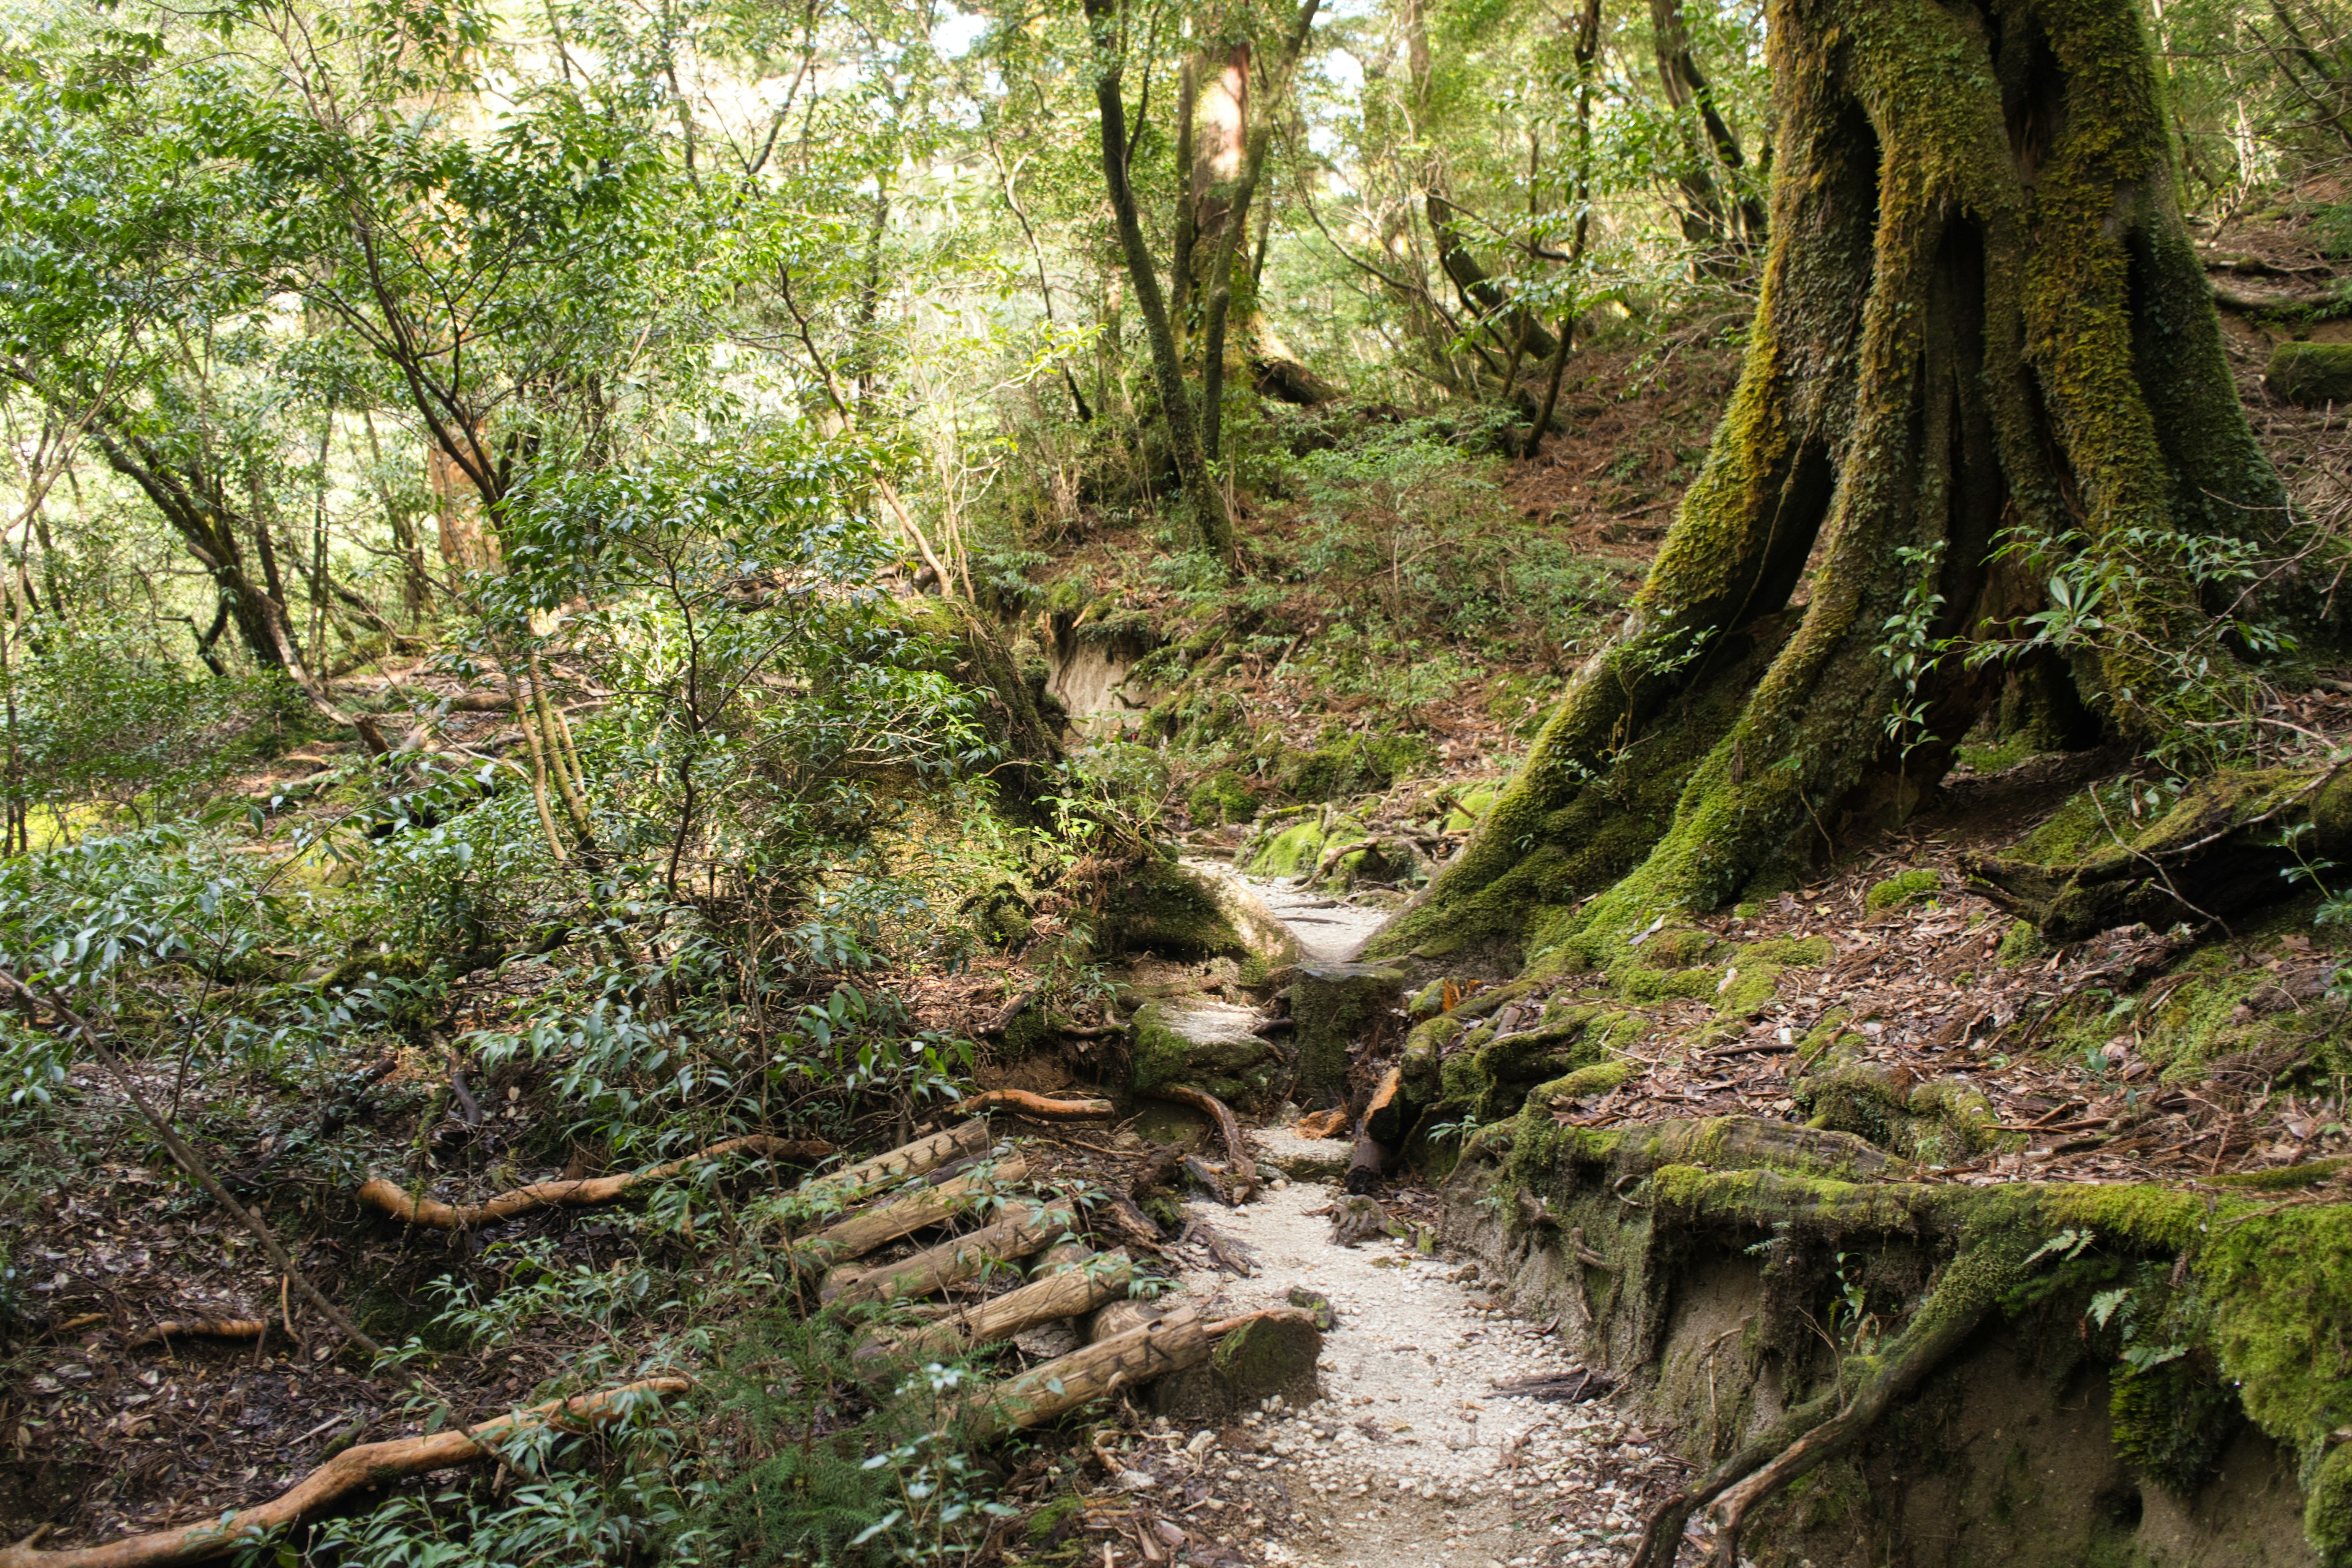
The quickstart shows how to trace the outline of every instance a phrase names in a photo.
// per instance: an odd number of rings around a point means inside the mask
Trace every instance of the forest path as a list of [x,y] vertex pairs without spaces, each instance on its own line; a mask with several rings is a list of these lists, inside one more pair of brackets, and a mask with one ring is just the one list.
[[[1336,1180],[1295,1179],[1235,1210],[1200,1201],[1187,1211],[1252,1269],[1236,1279],[1211,1266],[1182,1276],[1186,1298],[1210,1303],[1213,1316],[1286,1304],[1296,1289],[1327,1299],[1337,1317],[1318,1363],[1322,1397],[1313,1405],[1244,1416],[1242,1439],[1207,1446],[1193,1458],[1227,1507],[1216,1539],[1259,1562],[1307,1568],[1518,1568],[1620,1563],[1636,1535],[1645,1499],[1677,1472],[1675,1463],[1604,1400],[1559,1404],[1497,1392],[1499,1385],[1571,1373],[1576,1365],[1558,1330],[1515,1318],[1474,1285],[1476,1267],[1420,1254],[1408,1240],[1378,1237],[1353,1248],[1337,1244],[1326,1209],[1341,1195]],[[1286,1163],[1308,1143],[1280,1132],[1258,1135],[1268,1163]]]
[[[1409,1237],[1376,1236],[1354,1247],[1339,1244],[1332,1226],[1349,1145],[1341,1141],[1309,1141],[1280,1127],[1253,1130],[1260,1159],[1286,1175],[1236,1210],[1202,1199],[1187,1204],[1188,1217],[1251,1272],[1235,1278],[1202,1249],[1180,1279],[1184,1296],[1219,1316],[1287,1304],[1300,1291],[1328,1300],[1336,1318],[1318,1365],[1322,1397],[1307,1408],[1281,1407],[1247,1415],[1221,1438],[1177,1432],[1130,1482],[1211,1499],[1188,1522],[1212,1531],[1217,1544],[1254,1561],[1307,1568],[1553,1568],[1621,1562],[1637,1534],[1645,1500],[1678,1472],[1678,1463],[1604,1400],[1562,1404],[1497,1392],[1499,1385],[1561,1376],[1577,1369],[1559,1330],[1517,1319],[1475,1284],[1477,1266],[1422,1253]],[[1304,963],[1351,961],[1391,911],[1202,863],[1253,890],[1297,936]]]

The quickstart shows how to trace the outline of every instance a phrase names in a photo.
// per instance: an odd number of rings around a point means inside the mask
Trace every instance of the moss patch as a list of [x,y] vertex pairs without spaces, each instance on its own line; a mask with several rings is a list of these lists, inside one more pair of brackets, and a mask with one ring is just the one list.
[[1882,913],[1922,900],[1941,889],[1940,873],[1927,868],[1904,871],[1873,885],[1865,894],[1865,906],[1872,913]]

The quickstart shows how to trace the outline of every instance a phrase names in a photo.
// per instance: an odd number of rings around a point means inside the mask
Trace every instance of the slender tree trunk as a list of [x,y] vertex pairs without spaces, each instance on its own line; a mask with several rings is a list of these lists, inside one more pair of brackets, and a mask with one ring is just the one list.
[[[2137,0],[1771,0],[1769,32],[1779,121],[1770,248],[1742,378],[1709,455],[1621,630],[1586,664],[1474,842],[1375,943],[1376,953],[1513,944],[1624,954],[1623,932],[1668,910],[1713,909],[1749,886],[1798,874],[1845,829],[1906,815],[1948,764],[1955,742],[1999,689],[1998,669],[1931,651],[1941,638],[2064,655],[2063,668],[2111,734],[2175,749],[2260,710],[2252,681],[2187,568],[2199,539],[2264,546],[2284,524],[2284,496],[2237,402],[2206,279],[2174,204],[2174,166]],[[1815,563],[1809,603],[1790,606],[1810,557]]]
[[[1686,202],[1684,223],[1685,237],[1696,244],[1752,249],[1763,246],[1769,224],[1762,204],[1727,187],[1733,172],[1745,168],[1745,153],[1717,106],[1712,88],[1698,63],[1689,36],[1683,0],[1650,0],[1654,47],[1661,85],[1673,110],[1685,120],[1685,156],[1675,176]],[[1690,133],[1689,118],[1695,116],[1705,147]]]
[[[1269,81],[1268,102],[1256,125],[1247,129],[1239,167],[1216,215],[1215,243],[1207,274],[1208,300],[1204,313],[1202,420],[1204,453],[1213,461],[1220,453],[1227,328],[1233,307],[1235,273],[1240,265],[1239,246],[1246,235],[1249,207],[1261,179],[1272,135],[1271,109],[1285,89],[1310,33],[1319,0],[1307,0]],[[1234,95],[1234,110],[1243,123],[1246,123],[1248,96],[1244,92]],[[1245,54],[1239,55],[1244,64],[1234,72],[1246,84]],[[1251,289],[1251,308],[1254,314],[1255,290]]]
[[1145,322],[1164,420],[1181,480],[1204,549],[1231,563],[1236,546],[1232,521],[1208,464],[1184,380],[1163,291],[1141,226],[1129,172],[1121,41],[1116,0],[1087,0],[1086,8],[1097,56],[1097,96],[1105,179],[1130,285]]
[[[1592,168],[1591,111],[1594,67],[1597,61],[1601,14],[1601,0],[1585,0],[1572,44],[1572,54],[1577,74],[1576,158],[1572,195],[1577,208],[1567,260],[1572,283],[1580,279],[1589,240]],[[1527,458],[1537,457],[1551,423],[1578,323],[1578,313],[1572,310],[1562,317],[1544,394],[1522,451]]]

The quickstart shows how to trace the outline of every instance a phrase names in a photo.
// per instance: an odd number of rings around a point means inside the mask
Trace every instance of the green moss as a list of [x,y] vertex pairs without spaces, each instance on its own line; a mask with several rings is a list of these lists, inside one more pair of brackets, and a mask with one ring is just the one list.
[[1146,1004],[1133,1018],[1129,1088],[1142,1094],[1172,1083],[1187,1084],[1247,1105],[1257,1102],[1267,1090],[1276,1061],[1269,1046],[1253,1037],[1208,1041],[1192,1041],[1168,1024],[1157,1004]]
[[1416,734],[1363,734],[1342,732],[1329,735],[1312,752],[1289,752],[1276,766],[1276,782],[1286,793],[1300,800],[1329,801],[1358,795],[1385,791],[1398,781],[1427,771],[1435,764],[1435,755],[1425,738]]
[[2189,1500],[2218,1470],[2221,1457],[2244,1417],[2235,1393],[2221,1382],[2199,1356],[2186,1355],[2141,1370],[2121,1367],[2113,1379],[2110,1398],[2110,1431],[2118,1456],[2177,1497]]
[[2352,402],[2352,344],[2285,341],[2275,346],[2264,372],[2265,385],[2272,393],[2291,402],[2311,404]]
[[1719,989],[1716,1005],[1716,1016],[1719,1021],[1729,1022],[1751,1017],[1762,1011],[1776,996],[1780,977],[1784,972],[1781,965],[1768,961],[1745,957],[1727,971],[1727,983]]
[[1528,1105],[1549,1105],[1556,1101],[1574,1100],[1605,1093],[1620,1086],[1633,1075],[1633,1065],[1623,1062],[1602,1062],[1589,1065],[1536,1087],[1527,1097]]
[[1749,960],[1776,963],[1787,968],[1818,966],[1829,963],[1834,955],[1834,948],[1827,936],[1816,935],[1801,939],[1790,938],[1766,939],[1746,944],[1738,949],[1739,960],[1743,964]]
[[1660,970],[1636,967],[1621,971],[1616,977],[1616,990],[1627,1000],[1640,1004],[1652,1004],[1676,998],[1712,999],[1721,983],[1724,972],[1706,969]]
[[1670,928],[1659,931],[1640,947],[1640,955],[1653,967],[1660,969],[1689,968],[1703,963],[1719,944],[1717,939],[1706,931],[1693,928]]
[[1865,896],[1865,906],[1870,912],[1877,913],[1902,907],[1929,896],[1941,889],[1941,874],[1928,868],[1905,871],[1872,885]]
[[1187,809],[1195,825],[1219,825],[1247,822],[1255,818],[1259,807],[1259,797],[1242,775],[1231,769],[1221,769],[1196,783],[1187,795]]
[[2207,1205],[2195,1194],[2154,1184],[2081,1184],[2042,1188],[2040,1213],[2051,1231],[2068,1228],[2092,1231],[2101,1237],[2150,1250],[2178,1250],[2196,1245],[2205,1221]]
[[2042,961],[2047,957],[2050,950],[2034,925],[2030,921],[2019,920],[2013,922],[2003,935],[1996,951],[1997,962],[2003,966],[2015,966]]
[[2336,1446],[2317,1466],[2307,1486],[2305,1521],[2306,1537],[2319,1554],[2324,1568],[2352,1568],[2352,1442]]
[[1250,874],[1265,878],[1293,878],[1306,875],[1314,869],[1325,838],[1319,822],[1311,816],[1280,831],[1260,847],[1246,865]]
[[2332,1204],[2215,1216],[2196,1271],[2211,1312],[2211,1339],[2224,1373],[2239,1382],[2245,1412],[2273,1436],[2299,1449],[2309,1470],[2337,1430],[2352,1425],[2352,1348],[2345,1338],[2352,1324],[2352,1205]]

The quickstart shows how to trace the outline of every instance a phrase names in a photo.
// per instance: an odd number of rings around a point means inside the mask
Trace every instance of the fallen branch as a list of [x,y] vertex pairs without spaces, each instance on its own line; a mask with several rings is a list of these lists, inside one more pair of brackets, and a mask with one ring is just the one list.
[[993,1264],[1029,1255],[1069,1234],[1076,1222],[1073,1209],[1066,1203],[1045,1205],[1033,1201],[1008,1201],[1006,1215],[995,1224],[894,1263],[865,1272],[839,1288],[831,1300],[844,1307],[928,1295],[979,1275]]
[[1376,1119],[1391,1127],[1397,1120],[1394,1107],[1401,1089],[1401,1068],[1391,1067],[1381,1079],[1358,1123],[1349,1164],[1342,1184],[1349,1194],[1364,1194],[1379,1189],[1392,1158],[1390,1142],[1378,1136],[1374,1129]]
[[996,1089],[976,1094],[959,1103],[957,1110],[974,1112],[1001,1109],[1029,1119],[1048,1121],[1071,1121],[1109,1118],[1116,1115],[1116,1107],[1110,1100],[1102,1099],[1057,1100],[1018,1089]]
[[183,1170],[256,1237],[275,1271],[293,1284],[350,1341],[372,1355],[382,1355],[384,1348],[357,1327],[351,1318],[320,1291],[286,1251],[274,1228],[236,1201],[224,1187],[203,1159],[179,1135],[169,1120],[157,1111],[142,1093],[119,1056],[100,1039],[91,1026],[60,1000],[39,994],[7,971],[0,970],[0,988],[37,1025],[39,1008],[47,1008],[63,1023],[66,1034],[79,1036]]
[[691,1384],[680,1376],[650,1379],[499,1416],[464,1430],[446,1431],[354,1447],[335,1456],[280,1496],[254,1509],[225,1511],[218,1519],[89,1547],[54,1552],[38,1550],[28,1542],[0,1549],[0,1568],[163,1568],[218,1558],[252,1544],[355,1491],[474,1460],[492,1451],[493,1445],[544,1428],[574,1432],[591,1430],[622,1417],[640,1396],[683,1392]]
[[976,1118],[840,1170],[813,1177],[796,1190],[803,1199],[823,1198],[848,1205],[904,1180],[984,1152],[989,1145],[986,1120]]
[[995,1163],[992,1169],[975,1170],[903,1198],[856,1214],[798,1242],[793,1248],[796,1262],[803,1268],[824,1268],[861,1257],[888,1243],[953,1216],[999,1188],[1015,1184],[1027,1174],[1027,1161],[1016,1154]]
[[975,1393],[962,1405],[966,1438],[976,1445],[1045,1423],[1083,1405],[1205,1361],[1213,1347],[1213,1335],[1196,1310],[1187,1309],[1119,1333]]
[[1122,1248],[1072,1262],[1056,1272],[988,1301],[978,1304],[903,1337],[888,1347],[881,1344],[860,1348],[859,1356],[870,1357],[889,1349],[911,1354],[955,1355],[1009,1337],[1039,1323],[1082,1316],[1126,1297],[1133,1278],[1131,1262]]
[[747,1150],[776,1160],[814,1161],[832,1152],[832,1145],[817,1140],[790,1140],[765,1135],[753,1135],[721,1142],[685,1157],[637,1171],[594,1178],[559,1179],[537,1183],[501,1194],[474,1205],[453,1205],[430,1198],[415,1198],[385,1176],[373,1176],[357,1190],[360,1200],[406,1224],[446,1230],[469,1229],[542,1207],[594,1205],[614,1201],[637,1184],[670,1179],[694,1164]]

